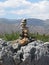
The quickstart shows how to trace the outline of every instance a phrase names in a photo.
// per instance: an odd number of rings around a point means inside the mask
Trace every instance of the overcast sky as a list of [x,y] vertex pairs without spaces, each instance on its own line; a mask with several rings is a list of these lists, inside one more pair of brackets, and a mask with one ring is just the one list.
[[15,19],[28,18],[32,18],[45,19],[49,19],[49,0],[0,0],[0,18],[6,18]]

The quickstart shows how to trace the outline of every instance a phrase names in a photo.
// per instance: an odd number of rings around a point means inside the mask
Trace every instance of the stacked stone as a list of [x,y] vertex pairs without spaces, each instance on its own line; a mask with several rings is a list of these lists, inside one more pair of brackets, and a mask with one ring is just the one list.
[[28,32],[28,27],[26,25],[27,23],[25,18],[23,21],[22,19],[21,28],[22,32],[21,35],[21,40],[19,40],[19,43],[23,45],[27,44],[29,40],[28,37],[29,37]]
[[22,31],[23,37],[28,37],[28,27],[26,27],[26,23],[27,25],[26,19],[24,19],[21,24],[22,29],[21,27]]

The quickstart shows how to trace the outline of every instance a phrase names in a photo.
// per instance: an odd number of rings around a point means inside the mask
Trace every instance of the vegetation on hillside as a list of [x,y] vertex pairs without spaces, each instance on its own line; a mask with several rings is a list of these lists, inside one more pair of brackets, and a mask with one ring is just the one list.
[[0,34],[0,38],[2,38],[7,41],[10,41],[15,40],[19,38],[19,32],[14,33],[13,31],[11,34],[6,33],[4,34]]
[[[11,34],[6,33],[4,34],[0,34],[0,38],[2,38],[7,41],[10,41],[18,39],[20,34],[18,33],[20,32],[15,32],[17,33],[12,32]],[[45,42],[49,42],[49,35],[45,35],[45,34],[42,35],[38,33],[37,34],[33,33],[28,34],[30,35],[30,37],[40,40]]]
[[38,33],[37,34],[33,33],[35,34],[31,33],[30,36],[33,38],[40,40],[44,42],[49,42],[49,35],[42,34],[42,35]]

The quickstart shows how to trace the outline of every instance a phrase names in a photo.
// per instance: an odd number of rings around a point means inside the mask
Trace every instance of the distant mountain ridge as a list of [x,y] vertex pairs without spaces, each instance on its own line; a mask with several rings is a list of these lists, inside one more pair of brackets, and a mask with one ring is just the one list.
[[[30,32],[39,32],[41,34],[46,33],[44,34],[49,34],[49,19],[47,20],[42,20],[33,18],[29,18],[28,20],[27,18],[27,25],[29,28]],[[0,18],[0,33],[5,33],[5,32],[9,33],[13,31],[16,32],[16,31],[20,31],[20,27],[21,19],[15,20],[17,19],[12,19]]]
[[17,22],[17,20],[16,19],[12,19],[0,18],[0,23],[12,24],[18,23]]
[[[17,19],[12,19],[0,18],[0,23],[5,23],[9,24],[7,23],[11,24],[9,23],[14,24],[19,22],[20,24],[21,20],[22,19],[15,20]],[[28,24],[31,25],[31,22],[34,26],[35,24],[38,25],[42,25],[44,20],[36,19],[32,18],[28,18],[30,19],[27,19]],[[41,23],[41,21],[42,21],[42,22]],[[37,23],[36,24],[36,22],[37,22]]]

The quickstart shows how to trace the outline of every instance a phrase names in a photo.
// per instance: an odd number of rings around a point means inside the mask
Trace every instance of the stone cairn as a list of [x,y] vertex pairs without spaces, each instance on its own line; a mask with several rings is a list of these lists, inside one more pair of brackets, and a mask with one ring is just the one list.
[[27,44],[29,41],[29,32],[28,34],[29,31],[27,25],[26,27],[27,22],[25,18],[23,21],[22,19],[21,26],[21,34],[20,35],[21,39],[19,41],[20,44],[23,45]]

